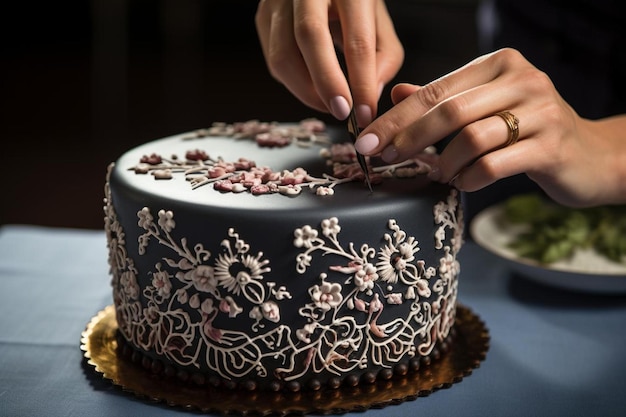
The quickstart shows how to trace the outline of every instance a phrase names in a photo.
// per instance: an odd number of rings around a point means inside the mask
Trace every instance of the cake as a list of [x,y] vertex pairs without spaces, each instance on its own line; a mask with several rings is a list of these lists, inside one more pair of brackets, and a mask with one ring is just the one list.
[[327,127],[320,120],[310,119],[295,123],[266,123],[257,121],[225,123],[156,140],[131,149],[109,166],[106,177],[104,207],[109,261],[120,350],[162,377],[229,389],[293,391],[351,386],[414,371],[443,356],[453,342],[459,267],[457,256],[463,241],[462,211],[456,189],[427,180],[428,155],[391,166],[367,157],[374,192],[369,191],[345,129]]

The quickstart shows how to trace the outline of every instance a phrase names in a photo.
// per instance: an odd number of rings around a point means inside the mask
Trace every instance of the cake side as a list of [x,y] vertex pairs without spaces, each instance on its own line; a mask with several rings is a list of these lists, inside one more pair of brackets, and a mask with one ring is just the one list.
[[[319,195],[313,188],[302,190],[295,196],[278,192],[256,195],[213,188],[191,190],[197,194],[190,198],[190,184],[180,181],[163,193],[163,181],[138,173],[135,168],[142,152],[152,149],[156,155],[179,153],[186,134],[151,143],[127,153],[111,166],[107,176],[105,214],[114,297],[120,334],[130,346],[164,368],[172,366],[177,374],[199,375],[199,379],[230,386],[262,387],[271,389],[330,386],[388,375],[390,370],[419,366],[420,358],[428,358],[447,342],[454,320],[459,267],[456,256],[462,245],[463,216],[455,190],[427,182],[422,174],[410,179],[387,179],[371,195],[359,181],[345,181],[333,194]],[[307,148],[288,152],[291,159],[280,158],[283,148],[266,163],[293,164],[310,172],[320,168],[320,149]],[[264,159],[254,142],[228,142],[227,138],[207,138],[206,147],[219,152]]]

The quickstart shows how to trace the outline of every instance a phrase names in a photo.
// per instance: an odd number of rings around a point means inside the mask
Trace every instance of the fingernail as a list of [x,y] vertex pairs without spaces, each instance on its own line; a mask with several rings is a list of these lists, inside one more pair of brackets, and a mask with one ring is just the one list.
[[390,163],[395,162],[398,157],[398,153],[396,148],[392,145],[385,147],[385,149],[381,152],[381,157],[385,162]]
[[336,118],[340,120],[345,120],[348,116],[350,112],[350,107],[348,101],[344,97],[340,96],[336,96],[330,100],[330,106],[331,114]]
[[358,139],[355,143],[355,147],[358,152],[362,154],[369,154],[378,146],[380,142],[378,136],[372,133],[367,133]]
[[437,182],[441,179],[441,173],[438,166],[431,166],[431,169],[427,175],[430,180]]
[[355,107],[356,117],[358,126],[362,128],[367,127],[371,123],[372,119],[372,113],[371,108],[367,105],[359,105]]

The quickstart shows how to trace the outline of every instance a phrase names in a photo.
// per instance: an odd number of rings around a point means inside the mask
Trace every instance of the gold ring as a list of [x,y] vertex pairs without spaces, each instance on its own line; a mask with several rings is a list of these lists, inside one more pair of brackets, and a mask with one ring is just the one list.
[[509,111],[502,111],[494,114],[500,117],[505,121],[509,130],[509,134],[507,140],[503,147],[509,146],[517,142],[519,135],[519,119]]

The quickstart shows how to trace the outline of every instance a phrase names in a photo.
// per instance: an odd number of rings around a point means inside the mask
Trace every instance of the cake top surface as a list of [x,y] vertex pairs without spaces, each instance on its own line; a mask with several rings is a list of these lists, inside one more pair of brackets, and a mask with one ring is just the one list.
[[234,209],[275,210],[314,209],[332,204],[338,207],[392,199],[402,200],[409,194],[421,193],[428,194],[441,187],[430,182],[425,174],[430,169],[425,159],[416,159],[393,165],[385,165],[372,158],[367,158],[373,184],[373,192],[369,191],[357,161],[355,151],[346,131],[338,128],[327,128],[321,121],[310,119],[295,123],[265,123],[254,121],[231,124],[217,123],[210,127],[155,140],[129,150],[116,161],[116,174],[128,187],[160,197],[195,204]]

